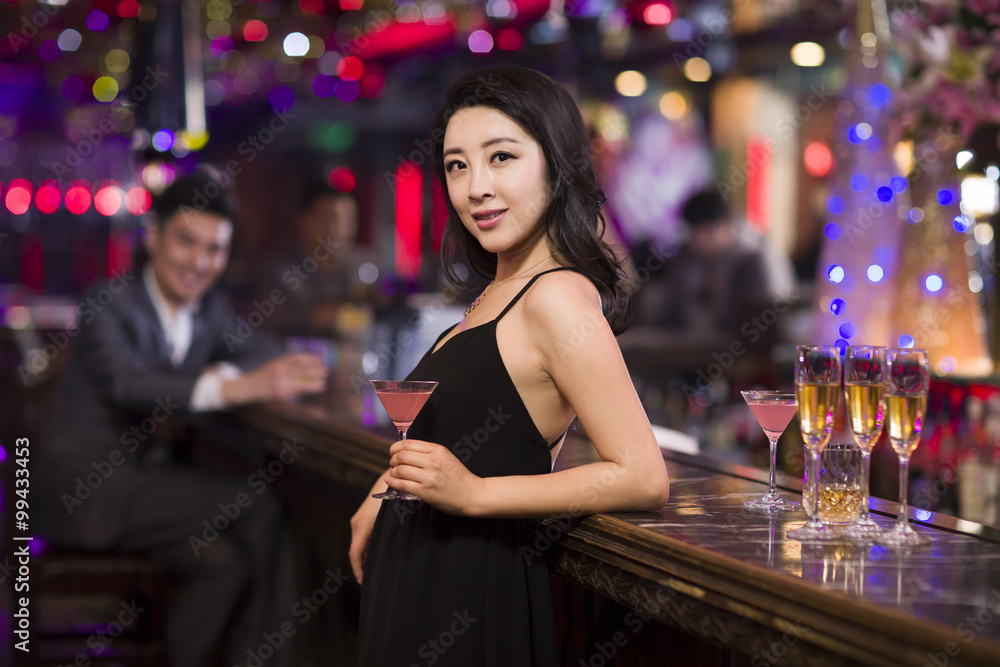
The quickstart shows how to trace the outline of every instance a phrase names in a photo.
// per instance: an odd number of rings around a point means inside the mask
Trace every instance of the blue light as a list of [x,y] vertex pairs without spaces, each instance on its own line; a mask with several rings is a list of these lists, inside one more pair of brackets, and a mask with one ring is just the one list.
[[839,315],[843,313],[846,307],[846,304],[844,300],[839,298],[836,298],[831,301],[830,308],[831,313],[835,315]]
[[870,89],[868,100],[869,105],[876,108],[882,108],[891,98],[891,89],[886,85],[882,83],[877,83]]
[[943,286],[943,280],[938,274],[929,274],[925,280],[925,288],[930,292],[935,293],[941,290]]
[[828,277],[831,282],[836,284],[842,282],[845,276],[845,270],[839,265],[834,264],[829,268],[828,273]]
[[895,176],[890,179],[889,185],[895,193],[899,193],[904,191],[907,186],[907,180],[899,176]]
[[860,174],[855,174],[851,179],[851,185],[852,189],[858,192],[864,190],[867,184],[867,180],[866,177]]
[[957,367],[957,361],[953,357],[949,356],[944,356],[941,360],[939,365],[941,370],[945,373],[950,373],[954,371]]
[[861,143],[863,140],[858,134],[856,125],[850,127],[847,133],[848,138],[852,143],[857,144]]
[[961,233],[966,232],[970,228],[972,224],[972,220],[968,217],[964,215],[959,215],[954,218],[953,223],[955,230]]
[[826,225],[824,230],[826,237],[831,240],[837,240],[841,237],[842,233],[840,225],[834,223],[830,223]]
[[155,133],[151,139],[151,143],[154,149],[160,152],[165,152],[170,150],[174,142],[174,133],[168,129],[161,129]]
[[954,197],[953,193],[949,189],[945,188],[940,190],[937,195],[937,199],[940,205],[945,206],[949,204],[953,201]]
[[866,273],[869,280],[874,283],[878,283],[884,276],[884,271],[882,267],[876,264],[871,264],[868,268]]
[[850,322],[846,322],[839,327],[839,334],[845,339],[849,339],[853,337],[855,333],[855,328]]
[[846,351],[847,347],[851,344],[846,340],[842,339],[835,340],[834,346],[838,348],[842,356]]
[[914,347],[915,343],[915,339],[911,335],[907,334],[904,334],[899,337],[898,342],[899,347],[908,349]]
[[892,199],[893,195],[893,191],[890,187],[886,186],[882,186],[877,189],[876,193],[877,197],[880,201],[884,203],[888,203]]
[[882,246],[878,246],[873,250],[872,257],[877,264],[884,265],[888,264],[892,261],[893,253],[888,247]]
[[831,213],[839,215],[845,210],[845,204],[843,199],[838,196],[831,196],[827,203],[828,209]]
[[906,214],[907,221],[911,224],[916,224],[920,222],[924,219],[924,213],[923,208],[915,207],[908,210]]
[[933,516],[933,512],[927,510],[921,509],[914,509],[914,515],[915,519],[922,521],[926,521],[930,520]]
[[867,146],[869,150],[873,152],[879,152],[882,148],[882,140],[877,136],[872,136],[868,141]]

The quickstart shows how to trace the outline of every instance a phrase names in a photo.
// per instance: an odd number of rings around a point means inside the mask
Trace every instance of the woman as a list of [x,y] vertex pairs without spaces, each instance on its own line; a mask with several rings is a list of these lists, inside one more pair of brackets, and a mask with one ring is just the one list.
[[[466,317],[440,337],[407,379],[439,381],[439,385],[409,431],[409,439],[392,445],[389,470],[371,492],[392,486],[424,502],[366,500],[352,519],[351,559],[356,578],[363,583],[360,662],[364,666],[453,665],[556,665],[558,661],[546,564],[535,547],[541,535],[535,517],[660,508],[667,500],[669,485],[663,461],[614,337],[627,326],[631,297],[629,283],[609,246],[603,241],[602,194],[595,181],[585,127],[572,97],[550,78],[527,69],[500,69],[471,74],[453,87],[433,126],[434,168],[447,190],[449,215],[443,261],[449,277],[456,282],[455,255],[460,248],[478,273],[495,278],[466,311]],[[550,471],[566,430],[578,417],[602,461],[557,472]]]

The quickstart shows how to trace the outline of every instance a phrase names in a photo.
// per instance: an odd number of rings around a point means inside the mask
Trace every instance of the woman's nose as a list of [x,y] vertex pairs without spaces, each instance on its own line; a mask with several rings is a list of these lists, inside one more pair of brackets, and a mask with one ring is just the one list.
[[489,170],[484,168],[473,168],[470,186],[470,199],[481,200],[494,196],[494,188]]

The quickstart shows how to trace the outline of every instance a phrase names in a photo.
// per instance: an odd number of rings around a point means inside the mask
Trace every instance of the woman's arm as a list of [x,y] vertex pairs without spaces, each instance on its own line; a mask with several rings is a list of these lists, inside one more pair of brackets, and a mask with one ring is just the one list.
[[523,300],[532,346],[537,352],[542,369],[575,412],[600,456],[601,461],[545,475],[479,478],[471,474],[446,448],[419,441],[404,441],[393,446],[389,483],[403,491],[411,492],[444,511],[463,515],[503,517],[543,516],[555,513],[589,514],[599,512],[660,509],[669,497],[669,482],[663,459],[614,337],[601,312],[596,289],[581,275],[566,272],[552,275],[536,283]]

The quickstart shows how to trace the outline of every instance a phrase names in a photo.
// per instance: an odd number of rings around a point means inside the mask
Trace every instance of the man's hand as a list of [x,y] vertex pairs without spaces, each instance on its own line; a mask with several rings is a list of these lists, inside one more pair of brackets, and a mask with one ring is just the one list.
[[328,373],[321,359],[315,355],[304,353],[292,353],[272,360],[250,373],[224,383],[222,387],[223,396],[227,403],[231,405],[271,400],[288,400],[303,394],[316,393],[325,390]]

